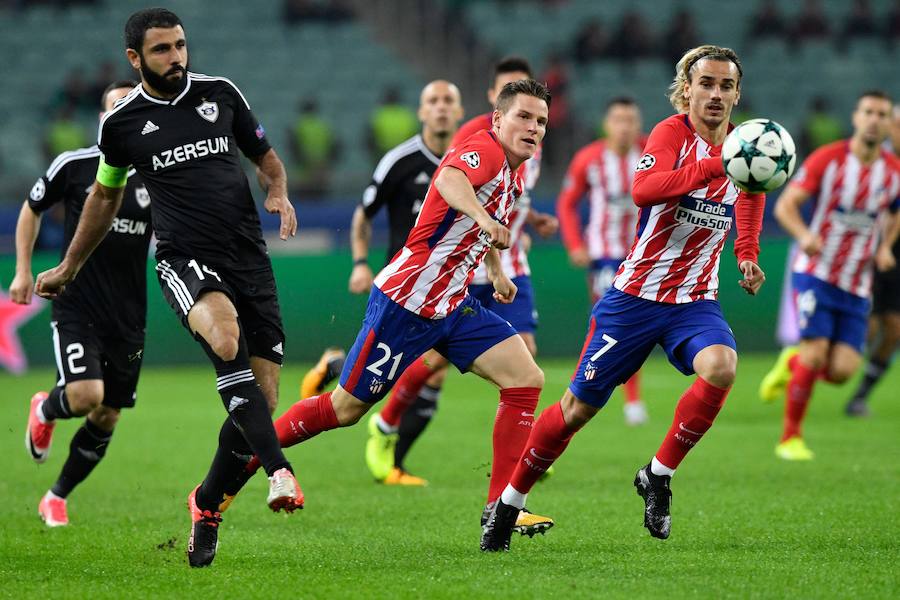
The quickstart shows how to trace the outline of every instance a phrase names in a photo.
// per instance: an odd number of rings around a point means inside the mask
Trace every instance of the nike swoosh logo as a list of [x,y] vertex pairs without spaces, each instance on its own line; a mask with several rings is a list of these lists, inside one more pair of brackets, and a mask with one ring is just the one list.
[[541,456],[537,454],[533,448],[529,450],[529,451],[531,455],[532,456],[537,459],[542,461],[549,462],[555,460],[551,458],[546,458]]
[[700,432],[697,432],[687,428],[683,425],[683,422],[679,422],[679,427],[681,430],[694,435],[700,436],[704,435]]

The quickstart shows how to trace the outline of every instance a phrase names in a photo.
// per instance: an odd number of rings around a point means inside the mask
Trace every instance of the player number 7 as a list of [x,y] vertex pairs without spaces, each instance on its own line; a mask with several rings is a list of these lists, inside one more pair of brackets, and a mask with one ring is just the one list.
[[606,334],[602,334],[602,339],[607,343],[602,347],[589,358],[591,362],[595,361],[604,354],[612,348],[612,347],[619,341]]

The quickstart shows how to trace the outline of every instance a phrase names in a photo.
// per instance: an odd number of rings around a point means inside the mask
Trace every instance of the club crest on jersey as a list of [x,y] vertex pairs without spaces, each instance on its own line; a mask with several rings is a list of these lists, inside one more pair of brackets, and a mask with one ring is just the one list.
[[211,123],[215,123],[219,115],[219,109],[216,102],[205,101],[195,108],[196,110],[201,117]]
[[476,151],[471,151],[473,152],[468,152],[461,155],[460,159],[464,161],[469,167],[473,169],[477,169],[480,165],[480,154]]
[[641,171],[649,169],[653,167],[656,163],[656,159],[654,155],[647,153],[642,156],[639,160],[635,169],[637,171]]
[[584,376],[585,380],[590,381],[595,377],[597,372],[596,367],[593,363],[589,362],[585,367],[584,372]]
[[46,185],[44,182],[43,178],[39,178],[35,183],[30,191],[29,196],[32,201],[37,202],[41,200],[44,196],[46,192]]
[[146,187],[142,185],[143,186],[138,186],[135,190],[135,197],[138,204],[142,209],[146,209],[150,205],[151,199]]
[[373,379],[369,387],[371,393],[376,394],[380,393],[383,388],[384,388],[385,382],[381,380],[377,379]]

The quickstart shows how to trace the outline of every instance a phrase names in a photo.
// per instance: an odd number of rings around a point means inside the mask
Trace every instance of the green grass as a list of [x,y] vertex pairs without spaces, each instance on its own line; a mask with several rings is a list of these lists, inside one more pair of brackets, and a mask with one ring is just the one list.
[[[185,597],[197,598],[476,597],[544,598],[554,595],[569,597],[895,597],[900,587],[898,528],[900,406],[896,402],[900,370],[894,369],[872,399],[876,417],[867,421],[846,420],[841,411],[849,389],[818,385],[806,427],[806,439],[818,456],[811,464],[785,464],[772,455],[780,431],[781,405],[763,406],[755,399],[756,384],[775,356],[743,356],[737,384],[713,430],[687,459],[674,479],[673,533],[665,543],[651,538],[641,526],[642,504],[631,486],[634,471],[653,454],[670,420],[675,401],[689,381],[656,356],[644,370],[644,391],[653,419],[647,428],[626,429],[618,396],[575,440],[557,465],[557,476],[532,491],[529,507],[554,517],[558,525],[544,537],[515,538],[509,555],[485,555],[478,551],[479,518],[485,495],[496,392],[473,376],[450,375],[435,422],[408,459],[408,467],[431,480],[427,489],[395,489],[373,484],[363,463],[364,426],[331,432],[288,451],[307,497],[306,509],[291,516],[274,515],[266,510],[264,478],[253,480],[224,517],[218,558],[211,569],[189,570],[184,553],[189,524],[184,499],[208,467],[223,414],[210,369],[147,369],[142,376],[137,409],[124,414],[104,462],[69,498],[70,527],[48,530],[36,515],[36,502],[56,477],[77,422],[60,423],[50,461],[37,467],[27,456],[22,441],[29,395],[53,381],[49,371],[3,380],[0,450],[7,461],[0,484],[0,596],[20,598]],[[567,383],[573,361],[542,361],[548,381],[541,405],[555,401]],[[293,401],[302,371],[298,367],[284,369],[281,411]]]

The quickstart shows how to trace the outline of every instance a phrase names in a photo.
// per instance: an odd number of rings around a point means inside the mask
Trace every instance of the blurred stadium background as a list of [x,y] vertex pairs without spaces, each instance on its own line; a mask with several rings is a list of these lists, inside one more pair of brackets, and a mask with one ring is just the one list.
[[[300,216],[301,232],[291,244],[272,243],[281,292],[292,355],[312,359],[323,343],[347,344],[356,330],[365,300],[345,293],[350,260],[346,247],[350,216],[383,150],[416,130],[415,114],[420,88],[432,78],[447,78],[459,84],[469,117],[487,110],[485,92],[492,62],[506,54],[524,55],[555,93],[544,170],[535,198],[538,207],[551,211],[572,151],[599,135],[601,114],[608,98],[626,93],[636,97],[643,111],[645,130],[672,112],[665,95],[675,61],[685,49],[704,42],[732,46],[744,61],[743,99],[736,120],[765,115],[784,124],[802,147],[801,161],[811,148],[849,133],[849,115],[858,92],[876,86],[898,96],[896,66],[900,61],[900,0],[806,0],[802,2],[678,0],[636,3],[630,0],[269,0],[265,2],[178,0],[167,4],[185,21],[192,70],[229,77],[242,89],[288,167],[293,200]],[[99,92],[112,79],[134,75],[124,57],[122,27],[129,14],[147,4],[137,0],[0,0],[0,49],[7,58],[0,66],[0,186],[0,287],[8,287],[13,271],[13,238],[17,213],[32,183],[60,150],[94,144]],[[588,303],[581,274],[568,265],[557,239],[538,244],[532,259],[542,319],[540,341],[544,354],[567,355],[579,347]],[[787,242],[773,220],[767,219],[763,260],[770,282],[761,301],[744,298],[731,281],[739,276],[730,259],[723,260],[723,304],[744,349],[774,349],[774,322]],[[152,284],[147,362],[161,360],[154,348],[168,348],[165,361],[201,361]],[[20,329],[31,362],[49,365],[48,310]],[[44,218],[37,269],[54,261],[61,238],[60,215]],[[376,221],[375,244],[385,240],[384,218]],[[377,248],[371,255],[373,266],[382,264]]]

